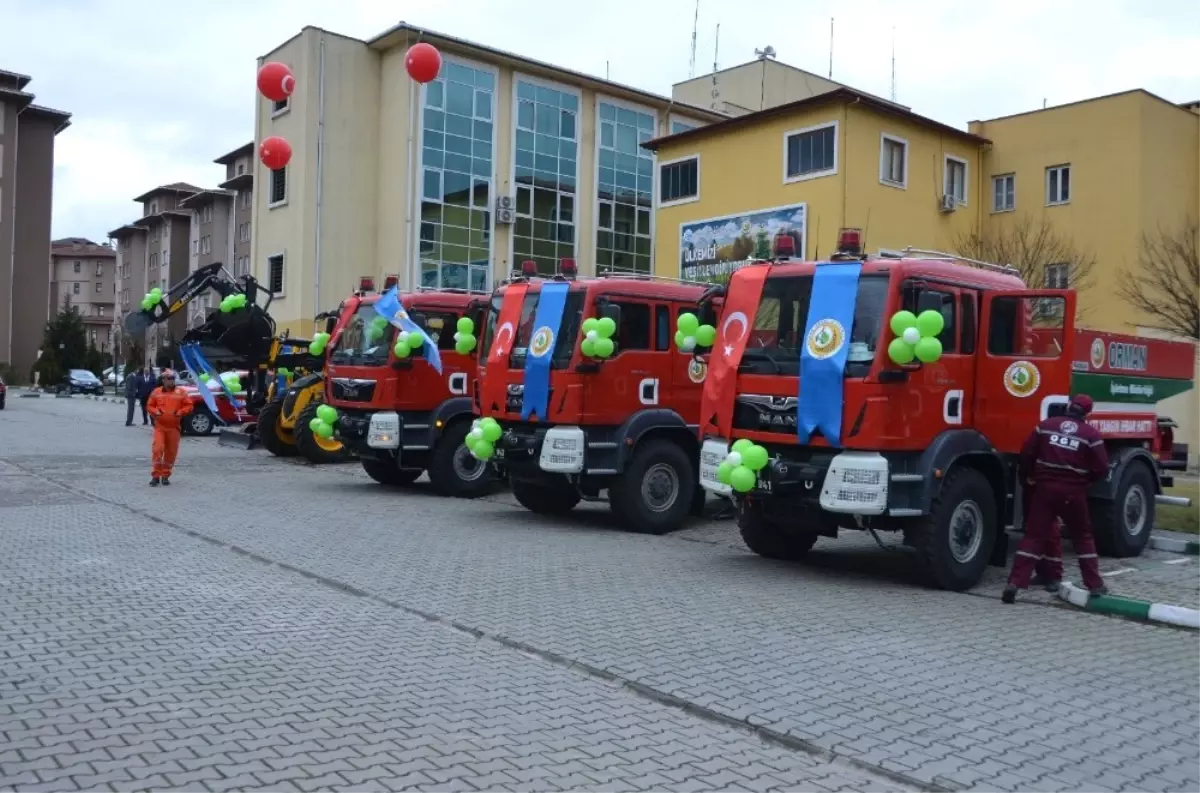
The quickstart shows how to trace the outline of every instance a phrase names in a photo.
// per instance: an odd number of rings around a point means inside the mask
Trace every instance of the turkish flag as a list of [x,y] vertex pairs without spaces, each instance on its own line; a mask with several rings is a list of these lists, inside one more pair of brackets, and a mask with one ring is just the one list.
[[507,382],[507,372],[509,368],[509,356],[512,350],[524,300],[529,286],[525,283],[515,283],[505,287],[501,308],[496,323],[484,368],[484,375],[480,390],[480,411],[482,416],[493,416],[502,415],[506,412]]
[[738,368],[750,337],[765,282],[772,268],[769,264],[744,266],[733,273],[726,291],[720,322],[710,357],[701,404],[701,436],[707,433],[715,433],[726,439],[731,438]]

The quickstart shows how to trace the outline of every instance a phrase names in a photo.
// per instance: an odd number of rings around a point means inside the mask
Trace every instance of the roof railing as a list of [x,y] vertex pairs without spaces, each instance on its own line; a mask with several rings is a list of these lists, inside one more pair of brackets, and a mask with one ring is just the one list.
[[898,251],[881,250],[879,254],[881,258],[894,259],[916,258],[937,259],[959,262],[990,271],[1019,276],[1019,270],[1007,264],[1002,265],[971,258],[957,254],[929,249],[916,248],[911,246]]

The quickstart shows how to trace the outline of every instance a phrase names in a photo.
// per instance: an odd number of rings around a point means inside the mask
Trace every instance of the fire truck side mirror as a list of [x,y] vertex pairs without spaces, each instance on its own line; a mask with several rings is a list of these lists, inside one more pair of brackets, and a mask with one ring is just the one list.
[[621,318],[621,309],[619,305],[605,301],[601,307],[601,316],[609,318],[619,327]]

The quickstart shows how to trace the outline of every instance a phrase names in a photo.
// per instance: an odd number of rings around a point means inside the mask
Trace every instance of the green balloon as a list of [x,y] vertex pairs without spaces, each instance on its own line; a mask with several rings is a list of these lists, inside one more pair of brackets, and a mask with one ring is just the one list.
[[742,453],[742,457],[743,465],[756,472],[762,469],[767,465],[769,458],[767,450],[762,446],[753,444]]
[[696,341],[699,346],[708,347],[712,346],[715,340],[716,330],[713,326],[705,324],[698,327],[695,334]]
[[333,428],[329,423],[319,422],[318,425],[314,430],[315,434],[322,438],[327,439],[332,437],[334,433]]
[[309,426],[310,430],[316,433],[318,427],[324,423],[320,418],[315,417],[309,421]]
[[603,317],[598,320],[596,328],[597,331],[602,338],[609,338],[616,332],[616,325],[614,320],[609,317]]
[[493,426],[499,428],[500,426],[499,422],[495,419],[489,416],[478,420],[478,427],[482,432],[486,427]]
[[481,425],[481,430],[483,433],[483,440],[490,443],[494,443],[499,440],[502,435],[503,431],[500,425],[493,420],[491,423]]
[[755,473],[745,465],[739,465],[733,469],[730,475],[730,483],[735,491],[742,493],[748,492],[755,487],[757,480]]
[[374,342],[380,339],[384,333],[383,329],[374,325],[372,325],[367,327],[367,335],[368,341]]
[[207,373],[202,373],[199,378],[200,382],[205,383],[209,382],[211,376]]
[[753,442],[748,439],[743,438],[734,442],[730,450],[730,451],[737,452],[744,455],[745,451],[749,448],[754,445]]
[[933,310],[925,310],[916,319],[916,324],[922,337],[935,337],[941,333],[944,328],[945,322],[941,313]]
[[917,326],[917,318],[911,311],[903,310],[895,313],[890,320],[890,328],[896,336],[902,335],[905,330],[909,328]]
[[323,354],[325,349],[325,342],[317,340],[310,344],[308,351],[310,355],[319,356]]
[[323,404],[317,407],[316,413],[317,417],[323,421],[332,425],[337,419],[337,410],[331,406],[326,404]]
[[456,325],[456,330],[461,333],[469,335],[473,335],[475,331],[475,326],[473,320],[469,317],[464,316],[458,319]]
[[894,363],[900,365],[904,365],[912,362],[915,356],[914,348],[901,338],[895,338],[889,343],[888,350],[889,359]]
[[596,357],[596,344],[598,340],[594,340],[586,338],[581,342],[581,351],[584,356],[589,357]]
[[223,313],[230,313],[232,310],[232,305],[224,301],[223,300],[219,306],[219,310]]
[[479,441],[472,434],[468,433],[464,440],[464,444],[469,450],[473,452],[476,444]]
[[596,318],[588,318],[583,321],[581,328],[583,333],[586,334],[594,330],[598,330],[599,320]]
[[610,337],[602,336],[594,341],[595,357],[600,358],[607,358],[613,356],[615,349],[615,344]]
[[694,313],[686,312],[679,316],[677,322],[677,328],[684,333],[685,336],[694,336],[699,326],[699,322],[698,318]]
[[459,337],[455,342],[455,349],[457,353],[465,355],[470,353],[475,346],[475,342],[474,337],[471,336]]
[[484,439],[476,441],[471,451],[479,460],[486,460],[491,458],[494,453],[494,444]]
[[731,484],[731,474],[734,468],[730,463],[722,461],[718,467],[716,474],[718,482],[727,485]]
[[395,357],[402,359],[409,357],[411,354],[411,347],[406,343],[402,341],[397,341],[392,349]]
[[150,294],[153,296],[156,301],[160,299],[163,293],[160,287],[155,287],[150,290]]
[[928,336],[921,338],[915,346],[914,351],[916,358],[924,363],[932,363],[936,361],[941,357],[942,351],[942,346],[940,342],[936,337]]
[[372,318],[371,325],[375,327],[382,328],[386,327],[389,324],[387,318],[383,316],[377,314]]
[[676,346],[680,348],[684,346],[685,341],[687,337],[683,332],[684,331],[677,330],[674,337]]

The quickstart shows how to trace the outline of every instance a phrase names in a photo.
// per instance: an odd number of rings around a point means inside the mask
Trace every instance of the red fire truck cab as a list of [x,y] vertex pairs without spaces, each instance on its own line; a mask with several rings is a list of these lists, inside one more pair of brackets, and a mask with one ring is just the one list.
[[[978,583],[988,562],[1004,564],[1007,526],[1021,527],[1021,492],[1015,474],[1019,450],[1037,421],[1064,409],[1071,395],[1083,389],[1097,395],[1097,406],[1089,421],[1104,434],[1111,463],[1109,478],[1093,486],[1091,514],[1101,552],[1118,556],[1138,555],[1148,541],[1155,505],[1173,463],[1169,420],[1160,421],[1152,405],[1099,397],[1109,381],[1080,384],[1081,374],[1113,375],[1106,354],[1115,336],[1074,329],[1076,294],[1070,290],[1028,289],[1013,269],[934,252],[908,251],[875,260],[862,255],[857,235],[850,232],[829,262],[776,261],[755,263],[735,271],[724,291],[721,314],[701,308],[717,327],[701,409],[701,484],[712,492],[737,499],[741,533],[750,550],[769,558],[794,559],[805,554],[820,536],[833,537],[843,528],[902,532],[905,544],[914,548],[931,584],[958,591]],[[851,262],[859,265],[852,321],[845,324],[845,369],[821,388],[840,402],[840,430],[833,442],[821,428],[804,433],[802,352],[822,320],[811,320],[827,306],[809,305],[815,278],[823,268]],[[938,311],[945,323],[938,337],[943,353],[933,363],[898,365],[889,360],[890,318],[898,311]],[[716,474],[735,440],[744,438],[766,448],[770,457],[751,490],[737,495]],[[1191,346],[1185,345],[1187,366],[1147,371],[1144,353],[1140,358],[1141,375],[1176,380],[1173,394],[1191,387]],[[1121,352],[1122,366],[1133,357]]]
[[360,461],[366,473],[377,482],[388,485],[408,485],[426,471],[435,490],[444,495],[472,498],[485,494],[491,485],[488,466],[475,459],[462,443],[473,420],[471,394],[475,377],[474,356],[457,353],[453,337],[458,319],[482,308],[482,301],[463,290],[425,290],[402,294],[400,300],[412,320],[436,343],[443,369],[440,375],[418,347],[406,359],[396,359],[393,349],[398,330],[389,324],[380,335],[371,331],[378,296],[364,289],[344,302],[342,328],[329,343],[325,402],[338,411],[334,434]]
[[[678,528],[689,514],[703,507],[704,493],[697,484],[697,421],[705,363],[672,347],[675,320],[681,313],[695,311],[706,286],[626,274],[577,279],[569,259],[562,274],[552,278],[538,277],[531,261],[493,292],[480,347],[477,413],[498,420],[504,432],[495,446],[495,462],[508,476],[515,498],[531,512],[563,515],[583,500],[598,500],[605,489],[613,512],[627,529],[658,534]],[[588,318],[613,320],[615,353],[604,359],[583,355],[581,327]],[[560,324],[550,329],[535,327],[541,296],[551,286],[565,293]],[[549,357],[545,386],[532,386],[536,378],[527,375],[526,361],[530,353]],[[544,409],[522,417],[525,402],[532,388],[546,388]]]

